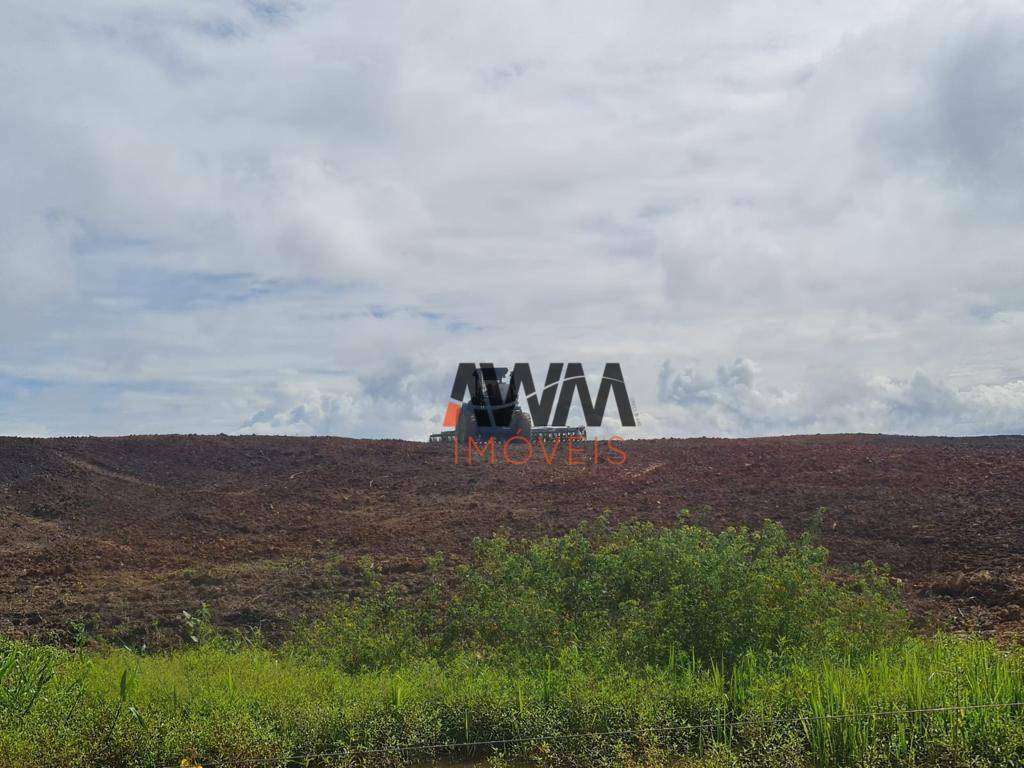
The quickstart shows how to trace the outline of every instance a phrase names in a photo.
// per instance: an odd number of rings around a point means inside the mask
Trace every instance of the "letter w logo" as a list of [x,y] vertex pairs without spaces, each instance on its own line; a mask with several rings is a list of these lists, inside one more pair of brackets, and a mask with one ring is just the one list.
[[515,363],[507,387],[500,383],[506,372],[490,363],[459,363],[444,421],[444,427],[454,427],[458,421],[460,409],[467,393],[474,404],[486,402],[496,422],[506,423],[515,407],[520,389],[525,394],[533,424],[537,426],[566,426],[571,406],[577,393],[587,426],[601,426],[610,394],[614,396],[622,427],[635,427],[636,423],[619,363],[606,363],[598,389],[596,399],[592,399],[581,363],[550,363],[542,390],[538,394],[529,364]]

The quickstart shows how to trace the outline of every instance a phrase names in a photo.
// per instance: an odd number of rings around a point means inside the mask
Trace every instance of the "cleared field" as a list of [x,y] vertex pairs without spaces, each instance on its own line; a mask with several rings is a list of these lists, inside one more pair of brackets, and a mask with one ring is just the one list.
[[159,436],[122,438],[0,439],[0,633],[68,640],[81,630],[135,642],[168,643],[180,638],[180,612],[208,602],[217,623],[261,626],[272,634],[300,615],[321,613],[339,594],[358,585],[358,558],[371,554],[388,577],[415,588],[422,580],[425,558],[439,550],[459,556],[473,538],[503,529],[523,537],[563,532],[604,513],[612,522],[638,518],[668,524],[686,507],[693,522],[715,529],[773,518],[792,532],[814,528],[838,564],[871,560],[890,564],[917,619],[985,632],[1024,635],[1024,438],[918,438],[841,435],[742,440],[718,439],[627,441],[624,466],[533,462],[525,466],[453,466],[451,447],[408,442],[313,438]]

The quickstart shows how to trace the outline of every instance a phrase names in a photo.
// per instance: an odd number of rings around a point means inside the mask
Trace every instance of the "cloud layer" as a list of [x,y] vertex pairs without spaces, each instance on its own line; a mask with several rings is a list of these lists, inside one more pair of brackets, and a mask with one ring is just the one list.
[[1011,3],[815,3],[524,3],[499,8],[475,3],[101,2],[84,5],[37,0],[9,6],[0,37],[0,432],[18,434],[252,431],[422,438],[436,428],[456,364],[463,360],[622,363],[646,435],[855,431],[964,434],[1023,431],[1024,246],[1024,15]]

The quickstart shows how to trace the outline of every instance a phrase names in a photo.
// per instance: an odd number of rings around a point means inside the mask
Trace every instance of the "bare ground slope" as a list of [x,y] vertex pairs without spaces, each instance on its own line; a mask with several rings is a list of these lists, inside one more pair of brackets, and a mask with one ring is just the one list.
[[845,564],[869,559],[888,564],[905,583],[906,600],[920,621],[1022,636],[1024,620],[1024,438],[914,438],[864,435],[840,435],[736,440],[713,439],[629,441],[625,466],[571,466],[535,461],[526,466],[453,466],[451,448],[412,442],[311,438],[185,436],[37,439],[0,438],[0,633],[69,639],[79,630],[135,642],[167,643],[180,636],[180,611],[208,603],[217,622],[278,631],[296,617],[316,614],[340,594],[358,586],[358,557],[370,554],[392,579],[416,587],[426,558],[437,551],[464,554],[473,538],[504,529],[527,537],[560,532],[604,513],[614,521],[640,518],[667,525],[686,507],[693,521],[714,529],[775,519],[795,533],[816,525],[835,562]]

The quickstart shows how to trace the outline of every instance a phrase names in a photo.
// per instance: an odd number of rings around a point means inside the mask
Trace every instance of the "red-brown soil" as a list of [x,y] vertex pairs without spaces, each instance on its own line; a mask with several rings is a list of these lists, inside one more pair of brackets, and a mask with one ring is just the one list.
[[370,554],[392,579],[415,586],[428,556],[440,550],[460,556],[474,538],[503,529],[524,537],[558,533],[604,513],[612,520],[644,519],[667,525],[686,507],[693,522],[716,529],[774,518],[794,533],[814,526],[840,566],[868,559],[888,564],[903,583],[908,604],[920,621],[1020,637],[1024,631],[1024,437],[956,439],[842,435],[733,440],[715,439],[628,441],[626,465],[567,466],[562,455],[551,467],[541,459],[524,466],[453,465],[451,446],[328,438],[214,437],[182,436],[0,440],[0,633],[70,641],[77,631],[134,642],[167,643],[181,637],[181,612],[207,602],[217,622],[278,632],[296,618],[315,614],[358,584],[358,558]]

